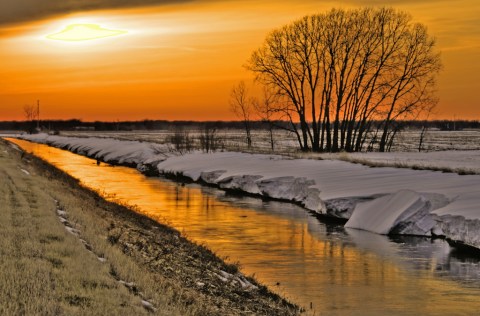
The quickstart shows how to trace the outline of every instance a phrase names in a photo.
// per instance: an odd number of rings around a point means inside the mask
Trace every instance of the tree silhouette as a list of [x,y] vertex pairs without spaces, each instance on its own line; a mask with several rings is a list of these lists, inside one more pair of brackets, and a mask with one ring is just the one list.
[[[428,34],[425,26],[413,22],[408,14],[388,8],[373,9],[366,8],[353,10],[342,10],[334,9],[327,13],[307,16],[270,33],[261,47],[253,53],[246,66],[255,74],[257,80],[274,91],[280,101],[275,104],[276,110],[288,118],[302,150],[325,151],[361,151],[367,138],[379,140],[378,150],[385,151],[392,142],[396,132],[395,125],[396,120],[417,117],[421,112],[434,106],[437,101],[433,94],[436,76],[441,68],[440,56],[435,49],[435,41]],[[380,121],[381,125],[374,130],[373,121]]]
[[24,105],[23,110],[25,118],[28,124],[27,125],[27,132],[31,134],[31,133],[35,132],[35,121],[38,117],[38,107],[36,107],[32,105]]
[[242,80],[238,85],[234,86],[231,91],[231,95],[230,104],[232,112],[238,117],[242,119],[244,127],[246,134],[246,139],[248,148],[250,149],[252,145],[251,128],[251,124],[250,120],[254,107],[254,100],[248,96],[248,92],[245,84]]

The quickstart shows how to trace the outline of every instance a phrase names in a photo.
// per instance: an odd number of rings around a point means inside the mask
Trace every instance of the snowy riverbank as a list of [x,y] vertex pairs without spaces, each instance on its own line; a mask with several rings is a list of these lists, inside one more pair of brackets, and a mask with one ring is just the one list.
[[[347,220],[346,227],[363,229],[381,234],[409,234],[429,236],[444,236],[453,241],[475,247],[480,249],[480,175],[463,175],[434,171],[403,169],[387,167],[373,168],[358,164],[335,160],[288,159],[274,155],[258,155],[230,152],[222,152],[210,154],[194,153],[179,156],[169,151],[168,146],[144,142],[128,141],[100,138],[79,138],[41,135],[23,135],[24,139],[47,144],[111,163],[135,166],[140,170],[147,173],[172,174],[215,185],[225,189],[235,190],[266,197],[292,201],[300,204],[310,210],[327,216],[338,217]],[[470,156],[478,155],[479,151],[471,151]]]

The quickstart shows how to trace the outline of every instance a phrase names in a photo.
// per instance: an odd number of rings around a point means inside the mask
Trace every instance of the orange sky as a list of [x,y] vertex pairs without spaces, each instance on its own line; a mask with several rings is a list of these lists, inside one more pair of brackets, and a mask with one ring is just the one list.
[[[37,98],[41,103],[41,115],[43,119],[122,120],[158,119],[207,120],[235,119],[228,106],[231,87],[240,80],[250,80],[253,76],[242,67],[254,49],[260,46],[269,31],[305,15],[340,7],[345,8],[365,5],[388,4],[411,13],[414,19],[427,25],[430,33],[436,37],[445,67],[439,78],[438,91],[440,101],[433,119],[448,118],[480,119],[480,106],[477,94],[480,89],[480,4],[479,0],[460,0],[455,2],[440,0],[397,0],[389,1],[367,0],[333,1],[306,0],[302,1],[213,1],[187,1],[156,6],[76,12],[65,15],[58,14],[41,19],[21,19],[22,22],[9,21],[0,25],[0,120],[24,120],[23,105],[36,103]],[[112,29],[129,31],[126,35],[82,42],[62,42],[50,40],[45,37],[73,23],[94,23]]]

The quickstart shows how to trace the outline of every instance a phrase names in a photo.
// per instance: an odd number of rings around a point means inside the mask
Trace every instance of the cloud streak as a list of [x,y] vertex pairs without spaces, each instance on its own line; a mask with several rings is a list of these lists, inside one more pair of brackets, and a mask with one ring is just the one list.
[[11,24],[35,20],[45,18],[53,15],[73,13],[73,12],[103,9],[109,9],[135,7],[153,5],[176,4],[190,2],[192,0],[87,0],[25,0],[0,0],[0,25]]

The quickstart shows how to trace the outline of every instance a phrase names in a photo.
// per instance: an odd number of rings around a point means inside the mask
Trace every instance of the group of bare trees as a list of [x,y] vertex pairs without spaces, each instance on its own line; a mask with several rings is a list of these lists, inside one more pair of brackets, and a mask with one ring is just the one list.
[[426,27],[412,21],[408,14],[388,8],[375,9],[367,8],[352,10],[332,10],[326,13],[307,16],[270,33],[261,47],[253,53],[246,67],[255,74],[257,81],[265,87],[267,103],[259,107],[259,102],[249,101],[245,92],[245,86],[241,84],[232,90],[232,109],[245,120],[248,144],[251,145],[251,135],[248,129],[249,116],[245,116],[244,105],[251,106],[269,120],[274,117],[290,121],[290,130],[295,134],[301,150],[326,151],[359,151],[375,143],[378,151],[385,151],[392,142],[396,132],[396,120],[414,118],[424,111],[430,111],[437,101],[434,95],[435,79],[441,68],[440,55],[435,49],[435,40],[428,35]]
[[221,140],[217,134],[217,128],[214,123],[209,122],[209,123],[204,124],[202,129],[196,131],[192,135],[188,129],[184,129],[181,125],[176,127],[174,133],[168,136],[167,141],[174,146],[174,149],[181,154],[185,153],[190,152],[196,149],[200,149],[205,152],[213,152],[220,148],[223,145]]

